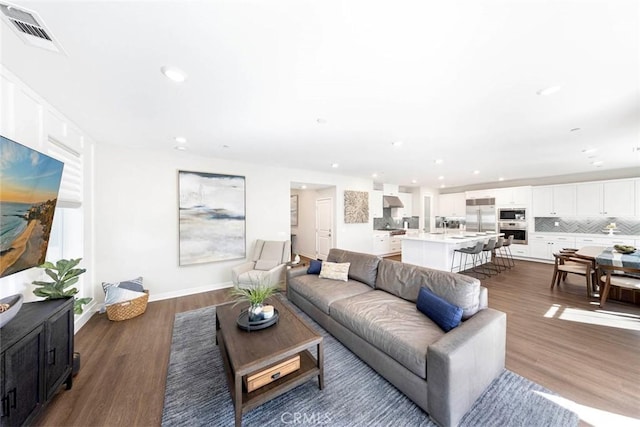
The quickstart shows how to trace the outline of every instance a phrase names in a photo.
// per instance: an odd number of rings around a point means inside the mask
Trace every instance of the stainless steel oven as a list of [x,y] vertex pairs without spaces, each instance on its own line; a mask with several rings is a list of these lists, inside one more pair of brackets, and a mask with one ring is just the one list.
[[514,244],[527,244],[528,240],[527,223],[526,221],[512,221],[499,221],[499,232],[504,234],[504,238],[507,239],[512,235],[514,236],[513,241]]

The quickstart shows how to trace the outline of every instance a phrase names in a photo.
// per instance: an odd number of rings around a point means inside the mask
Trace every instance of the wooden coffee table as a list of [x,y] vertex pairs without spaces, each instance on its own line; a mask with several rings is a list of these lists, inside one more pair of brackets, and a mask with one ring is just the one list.
[[[247,303],[228,303],[216,307],[216,340],[220,348],[224,363],[225,370],[235,410],[235,426],[241,426],[243,414],[317,376],[320,390],[324,387],[323,370],[323,338],[310,327],[297,315],[274,296],[269,301],[279,312],[278,323],[266,329],[248,332],[240,329],[236,323],[239,313],[248,307]],[[276,380],[249,393],[243,386],[243,377],[258,372],[292,358],[298,354],[300,358],[300,369],[279,378],[275,375]],[[309,351],[314,345],[317,349],[317,358]]]

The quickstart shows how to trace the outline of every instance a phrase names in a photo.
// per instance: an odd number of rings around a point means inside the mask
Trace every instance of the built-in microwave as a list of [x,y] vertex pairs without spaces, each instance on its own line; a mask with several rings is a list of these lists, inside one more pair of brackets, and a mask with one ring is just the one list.
[[499,220],[506,221],[510,220],[521,221],[526,221],[526,209],[522,208],[518,209],[512,208],[499,208]]

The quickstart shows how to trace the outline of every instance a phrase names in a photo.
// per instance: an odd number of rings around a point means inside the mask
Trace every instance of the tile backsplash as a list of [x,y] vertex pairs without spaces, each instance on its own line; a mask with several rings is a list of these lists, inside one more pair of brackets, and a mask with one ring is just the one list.
[[[636,235],[640,236],[640,220],[625,218],[617,218],[613,217],[607,218],[596,217],[578,218],[548,217],[535,217],[535,232],[569,233],[599,234],[606,235],[603,231],[608,224],[615,223],[617,227],[617,235]],[[559,226],[554,226],[557,221]]]
[[404,224],[404,221],[407,221],[409,229],[417,229],[419,226],[419,216],[405,217],[401,219],[394,219],[391,215],[391,208],[383,208],[383,218],[374,218],[373,228],[379,230],[390,228],[403,228]]

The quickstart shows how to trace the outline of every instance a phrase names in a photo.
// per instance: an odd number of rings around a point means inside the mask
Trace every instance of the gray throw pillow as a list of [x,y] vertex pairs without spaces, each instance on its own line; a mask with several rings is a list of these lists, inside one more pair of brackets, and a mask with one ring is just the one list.
[[103,290],[106,294],[108,288],[114,286],[119,288],[126,289],[137,292],[144,292],[143,283],[143,277],[137,277],[137,278],[129,280],[118,282],[111,283],[107,282],[102,283]]

